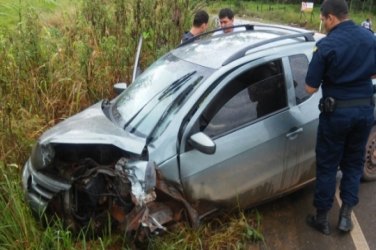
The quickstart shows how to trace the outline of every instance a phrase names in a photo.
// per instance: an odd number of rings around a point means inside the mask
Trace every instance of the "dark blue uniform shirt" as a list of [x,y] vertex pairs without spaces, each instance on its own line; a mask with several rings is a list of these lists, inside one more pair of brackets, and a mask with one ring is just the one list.
[[189,31],[187,32],[185,32],[182,37],[181,42],[182,43],[183,43],[188,40],[194,37],[194,35]]
[[373,92],[371,76],[376,74],[376,39],[368,30],[356,25],[353,21],[349,20],[340,23],[331,30],[326,37],[318,41],[312,57],[306,78],[306,84],[314,88],[319,88],[322,83],[322,89],[323,97],[332,97],[344,100],[360,98],[364,98],[372,96]]

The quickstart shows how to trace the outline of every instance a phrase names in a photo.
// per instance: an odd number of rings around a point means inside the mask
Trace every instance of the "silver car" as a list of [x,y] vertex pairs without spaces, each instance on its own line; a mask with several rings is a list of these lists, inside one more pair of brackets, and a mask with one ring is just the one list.
[[[245,31],[216,36],[208,34],[194,38],[160,58],[136,78],[134,82],[112,101],[104,100],[69,118],[47,131],[39,138],[23,171],[23,185],[28,202],[37,214],[57,215],[74,229],[86,228],[92,221],[98,231],[105,226],[109,217],[114,225],[128,232],[146,229],[150,232],[159,232],[175,221],[188,220],[193,227],[198,225],[202,217],[221,209],[254,206],[298,189],[313,181],[315,177],[315,143],[319,112],[317,107],[321,96],[320,92],[310,95],[304,90],[306,72],[314,45],[324,35],[295,28],[273,25],[249,24],[243,26]],[[367,145],[365,179],[371,180],[376,178],[376,138],[374,129]]]

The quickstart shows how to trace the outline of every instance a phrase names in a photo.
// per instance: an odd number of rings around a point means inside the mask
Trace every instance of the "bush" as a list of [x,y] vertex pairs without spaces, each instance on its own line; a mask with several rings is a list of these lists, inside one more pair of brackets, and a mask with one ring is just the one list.
[[190,27],[192,15],[196,8],[204,6],[200,1],[192,0],[83,0],[77,9],[69,9],[65,12],[60,13],[59,17],[53,16],[49,19],[38,15],[37,10],[27,5],[19,6],[19,22],[14,29],[4,30],[0,32],[0,89],[2,97],[0,101],[0,142],[0,161],[23,163],[30,151],[31,144],[41,132],[68,116],[103,98],[112,96],[112,85],[116,82],[129,82],[131,78],[135,53],[139,36],[143,36],[144,42],[140,67],[144,68],[158,57],[179,44],[183,31]]

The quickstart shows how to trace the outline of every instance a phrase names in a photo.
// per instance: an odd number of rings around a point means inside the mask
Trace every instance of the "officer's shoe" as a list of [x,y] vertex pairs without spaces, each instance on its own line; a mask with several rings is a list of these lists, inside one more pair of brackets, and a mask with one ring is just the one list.
[[320,232],[326,235],[330,235],[330,228],[328,218],[328,211],[318,210],[316,215],[308,215],[306,219],[307,224]]
[[350,205],[343,204],[340,210],[339,218],[337,227],[340,231],[344,232],[348,232],[352,230],[353,228],[353,224],[351,218],[352,207],[348,206]]

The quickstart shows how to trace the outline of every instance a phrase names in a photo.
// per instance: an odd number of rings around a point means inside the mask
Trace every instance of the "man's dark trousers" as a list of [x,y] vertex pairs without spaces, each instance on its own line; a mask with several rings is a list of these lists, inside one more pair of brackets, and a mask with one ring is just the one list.
[[316,190],[314,196],[314,205],[317,209],[328,210],[332,207],[336,186],[336,174],[339,165],[342,172],[342,177],[340,185],[340,196],[343,202],[351,207],[358,203],[358,197],[359,185],[363,172],[365,150],[365,146],[374,120],[373,112],[374,106],[359,106],[361,107],[337,108],[333,113],[320,113],[316,148],[317,170]]

